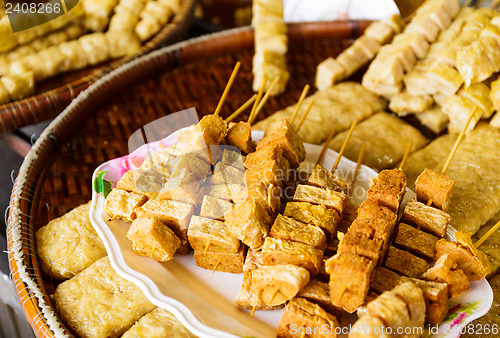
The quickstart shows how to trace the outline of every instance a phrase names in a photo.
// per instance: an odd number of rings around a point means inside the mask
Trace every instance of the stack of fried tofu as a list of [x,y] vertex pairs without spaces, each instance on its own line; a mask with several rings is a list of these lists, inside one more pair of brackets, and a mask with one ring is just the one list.
[[270,95],[278,95],[284,92],[288,81],[290,77],[286,64],[286,55],[288,47],[287,27],[283,20],[283,0],[257,0],[253,2],[253,9],[252,26],[254,27],[255,45],[255,53],[253,59],[253,90],[258,91],[263,84],[266,91],[269,89],[272,82],[277,76],[279,79],[274,87],[270,92]]

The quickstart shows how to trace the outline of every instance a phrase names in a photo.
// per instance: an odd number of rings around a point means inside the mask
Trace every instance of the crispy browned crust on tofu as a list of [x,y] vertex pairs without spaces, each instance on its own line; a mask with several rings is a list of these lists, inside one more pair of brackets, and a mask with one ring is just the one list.
[[304,268],[294,265],[286,265],[264,266],[252,270],[252,280],[254,289],[260,296],[266,305],[271,306],[276,306],[282,304],[291,299],[309,282],[309,272]]
[[136,194],[145,195],[149,198],[155,198],[165,183],[166,181],[166,176],[159,172],[155,172],[154,169],[148,170],[144,170],[141,169],[137,170],[131,170],[127,171],[117,183],[117,188],[136,193]]
[[298,168],[305,158],[305,154],[306,154],[304,145],[300,137],[295,130],[295,129],[286,119],[282,118],[269,124],[262,139],[258,142],[256,150],[259,150],[268,146],[281,148],[283,152],[283,156],[289,161],[291,168]]
[[200,182],[196,181],[193,181],[190,183],[185,184],[179,181],[183,180],[176,180],[177,178],[172,177],[164,186],[156,198],[161,199],[179,201],[187,203],[194,205],[198,204],[201,195]]
[[144,195],[138,194],[120,189],[115,188],[110,192],[106,198],[105,205],[105,209],[107,213],[111,216],[111,219],[122,219],[127,222],[131,222],[137,217],[136,213],[136,209],[144,204],[149,199]]
[[450,202],[451,194],[455,183],[452,179],[426,168],[418,177],[415,183],[415,187],[418,201],[426,204],[432,198],[432,206],[447,212]]
[[314,278],[305,286],[301,289],[297,295],[297,297],[304,298],[312,302],[318,304],[322,308],[337,318],[338,322],[340,322],[344,314],[344,310],[332,304],[330,293],[330,289],[328,283],[323,282],[315,278]]
[[251,271],[245,271],[243,280],[242,285],[239,292],[234,301],[235,305],[241,308],[251,310],[254,308],[257,310],[273,310],[283,308],[285,304],[281,304],[276,306],[270,306],[265,303],[260,296],[254,289],[253,282],[251,276],[252,276]]
[[214,165],[213,174],[209,177],[209,181],[211,185],[226,184],[238,184],[240,185],[244,183],[244,168],[237,168],[233,166],[219,162]]
[[342,308],[349,313],[355,312],[359,306],[363,304],[368,291],[373,270],[375,266],[372,261],[364,257],[348,253],[346,254],[338,254],[329,259],[325,263],[326,271],[330,273],[330,282],[329,282],[331,298],[334,305]]
[[240,241],[236,238],[234,236],[223,222],[199,216],[192,216],[190,224],[187,233],[189,242],[193,250],[201,252],[207,251],[216,252],[236,253],[240,247]]
[[450,215],[443,211],[426,205],[422,203],[414,201],[411,201],[406,204],[403,215],[402,221],[409,224],[412,224],[426,232],[436,236],[439,238],[443,238],[446,234],[447,228],[450,223],[451,219]]
[[207,195],[216,198],[229,200],[234,202],[242,192],[246,190],[245,186],[242,184],[228,184],[212,185],[210,184],[203,187],[203,195]]
[[205,195],[203,199],[200,211],[200,216],[206,217],[219,220],[224,222],[224,214],[230,210],[234,207],[233,203],[226,199],[221,199]]
[[154,219],[145,217],[140,217],[133,221],[127,233],[127,238],[132,241],[133,248],[136,253],[143,256],[149,256],[155,260],[163,262],[172,259],[177,250],[181,246],[181,241],[168,226]]
[[186,233],[191,217],[193,214],[193,207],[191,204],[177,201],[154,199],[152,199],[147,201],[144,205],[136,209],[137,217],[148,217],[153,218],[169,226],[181,240],[186,241]]
[[358,216],[351,225],[349,229],[363,234],[371,238],[376,238],[381,240],[387,244],[393,232],[397,219],[397,214],[393,212],[389,209],[383,206],[382,206],[371,200],[364,201],[358,210]]
[[410,277],[418,278],[429,269],[429,264],[425,260],[414,255],[410,253],[396,248],[392,246],[389,249],[386,257],[384,266],[403,275]]
[[304,223],[283,215],[279,214],[276,218],[269,232],[269,237],[271,237],[285,240],[289,240],[314,246],[316,249],[324,250],[326,246],[326,237],[322,229],[315,225]]
[[306,202],[318,205],[324,205],[327,207],[335,209],[339,214],[343,213],[344,208],[347,197],[343,192],[338,192],[333,190],[327,189],[306,185],[298,185],[294,194],[293,201],[298,202]]
[[250,190],[262,183],[266,185],[273,184],[281,188],[283,186],[283,182],[286,178],[288,171],[284,171],[280,169],[275,161],[263,161],[258,165],[253,166],[245,171],[244,176],[244,181],[248,189]]
[[341,192],[347,193],[347,183],[337,176],[335,175],[325,168],[318,164],[317,164],[307,181],[309,185],[315,186],[317,187],[324,188]]
[[343,236],[338,247],[338,254],[348,253],[357,255],[365,257],[373,261],[374,265],[377,265],[382,251],[384,246],[384,241],[380,239],[376,238],[371,238],[362,233],[355,231],[350,230]]
[[391,290],[399,284],[401,279],[401,275],[397,274],[397,273],[390,270],[381,266],[375,268],[374,275],[370,285],[370,288],[378,293],[381,293],[385,291]]
[[277,147],[265,147],[258,150],[248,154],[244,162],[245,168],[249,169],[255,166],[259,166],[262,161],[273,161],[277,163],[278,167],[284,170],[287,168],[290,168],[290,164],[289,164],[287,159],[283,156],[283,152],[281,148]]
[[204,132],[204,135],[207,146],[212,145],[224,144],[225,137],[227,134],[227,126],[223,119],[219,115],[209,114],[211,115],[206,115],[200,120],[199,125]]
[[249,123],[241,121],[237,123],[229,122],[228,129],[226,139],[226,143],[233,146],[237,147],[241,152],[241,153],[246,155],[255,151],[256,145],[252,138],[251,133],[251,127]]
[[324,232],[327,238],[328,239],[332,239],[336,233],[337,227],[341,220],[339,213],[334,209],[327,208],[323,205],[316,205],[305,202],[287,202],[284,212],[284,216],[288,216],[301,222],[315,225],[320,227]]
[[237,197],[235,202],[237,205],[242,203],[246,200],[249,199],[257,201],[263,206],[268,214],[273,218],[280,211],[282,206],[281,199],[282,195],[281,192],[282,190],[277,186],[273,184],[266,184],[258,181],[252,185],[252,189],[246,189],[241,191]]
[[235,206],[232,210],[225,214],[226,224],[233,235],[252,249],[259,249],[264,243],[264,239],[267,235],[272,224],[272,221],[264,206],[257,200],[249,198],[241,204]]
[[205,269],[236,274],[243,272],[243,267],[247,248],[245,245],[241,244],[238,251],[234,252],[234,253],[218,251],[210,251],[210,250],[205,253],[204,251],[194,251],[194,256],[195,262],[197,266]]
[[272,265],[291,264],[300,266],[308,270],[312,277],[317,275],[321,268],[323,256],[323,252],[310,245],[286,240],[276,239],[271,237],[267,237],[262,248],[262,260],[265,265]]
[[[448,288],[446,284],[438,282],[426,281],[420,279],[410,278],[410,280],[418,286],[422,290],[426,307],[426,314],[425,321],[432,324],[440,324],[445,317],[448,311]],[[403,281],[407,277],[402,277]]]
[[414,227],[404,223],[400,223],[397,232],[396,237],[394,241],[394,245],[402,249],[410,252],[416,255],[429,261],[434,261],[436,254],[436,245],[438,238],[430,234],[428,234],[415,228]]
[[[468,246],[455,242],[444,239],[440,239],[436,245],[436,257],[439,258],[447,253],[453,260],[459,269],[462,269],[465,274],[470,281],[476,281],[482,279],[490,273],[490,265],[487,256],[481,251],[474,248],[473,250]],[[458,242],[459,238],[460,237],[456,237]],[[469,238],[470,240],[470,233]]]
[[404,172],[400,169],[393,169],[381,171],[375,179],[373,179],[372,183],[367,193],[367,199],[377,202],[379,204],[388,208],[394,212],[397,213],[405,192],[407,180]]
[[278,328],[277,334],[277,338],[299,337],[304,331],[304,336],[318,338],[332,338],[336,337],[335,329],[339,326],[337,319],[332,315],[328,313],[318,305],[311,302],[303,298],[297,297],[288,302]]

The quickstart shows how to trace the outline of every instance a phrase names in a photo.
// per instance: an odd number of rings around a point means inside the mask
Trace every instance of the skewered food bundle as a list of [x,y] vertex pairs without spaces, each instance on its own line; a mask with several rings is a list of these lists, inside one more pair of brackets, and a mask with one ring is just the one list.
[[11,31],[8,16],[3,16],[0,21],[0,104],[30,96],[34,93],[36,83],[63,73],[73,71],[115,59],[136,54],[139,50],[142,43],[147,41],[163,28],[179,9],[181,0],[85,0],[80,2],[66,14],[39,26],[15,33]]

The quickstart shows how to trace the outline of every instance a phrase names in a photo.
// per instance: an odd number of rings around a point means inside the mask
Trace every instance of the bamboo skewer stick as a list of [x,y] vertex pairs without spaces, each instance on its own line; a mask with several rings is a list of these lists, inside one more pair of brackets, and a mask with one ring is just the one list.
[[204,252],[203,256],[207,256],[206,255],[208,251],[209,245],[210,247],[211,242],[209,241],[206,246]]
[[410,141],[403,157],[400,163],[399,168],[399,169],[403,169],[405,163],[408,157],[412,147],[413,143],[413,141]]
[[356,182],[357,180],[358,173],[361,165],[365,150],[366,143],[364,142],[363,141],[358,157],[357,162],[354,173],[353,174],[353,180],[351,184],[351,190],[353,190]]
[[255,119],[268,99],[272,90],[279,80],[280,77],[278,75],[271,84],[262,99],[258,104],[253,116],[250,118],[252,118],[251,122],[250,120],[248,121],[251,125]]
[[473,245],[477,248],[487,240],[487,238],[491,236],[494,232],[500,228],[500,221],[499,221],[485,234]]
[[226,98],[229,91],[235,79],[241,65],[242,64],[238,61],[235,66],[230,77],[221,97],[214,113],[214,115],[218,115]]
[[302,105],[303,101],[305,98],[310,88],[309,84],[306,84],[304,87],[302,92],[297,103],[297,106],[289,122],[292,126],[294,122]]
[[334,126],[331,131],[327,138],[327,139],[324,144],[316,163],[317,166],[323,159],[329,144],[335,133],[336,129],[336,127]]
[[358,122],[358,120],[355,120],[352,124],[341,148],[338,155],[336,160],[332,168],[331,172],[335,172],[337,168],[341,158],[342,157],[345,150],[355,128]]
[[[459,145],[461,142],[468,128],[470,123],[476,112],[477,108],[477,105],[473,110],[468,119],[464,127],[460,133],[448,157],[442,169],[441,174],[443,176],[446,172],[457,150]],[[429,199],[427,206],[431,206],[433,201],[432,199]]]
[[298,124],[296,130],[298,132],[306,118],[313,106],[315,102],[315,100],[312,100],[309,105],[308,107],[302,116],[301,119]]
[[244,111],[256,100],[257,96],[257,94],[255,94],[249,99],[234,112],[227,118],[225,120],[226,123],[228,123],[232,121],[237,117]]
[[264,93],[265,86],[267,82],[267,80],[265,80],[259,89],[256,100],[255,101],[248,119],[247,121],[250,125],[252,121],[253,123],[253,116],[261,100]]
[[255,312],[256,308],[255,304],[252,308],[250,315],[251,316],[253,316]]
[[217,261],[215,266],[214,267],[212,271],[212,273],[214,273],[219,265],[220,265],[220,261]]
[[276,288],[273,294],[269,303],[273,303],[272,302],[276,296],[279,292],[279,288]]

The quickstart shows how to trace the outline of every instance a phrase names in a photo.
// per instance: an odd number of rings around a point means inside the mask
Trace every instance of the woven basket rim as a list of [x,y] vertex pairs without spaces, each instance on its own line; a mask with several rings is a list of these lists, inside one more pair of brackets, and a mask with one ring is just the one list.
[[[131,71],[141,71],[148,63],[152,63],[162,55],[168,55],[174,58],[177,67],[184,65],[180,59],[183,49],[191,48],[215,39],[226,41],[225,37],[251,34],[253,42],[253,31],[250,26],[228,30],[199,37],[159,49],[130,61],[100,78],[73,100],[69,106],[53,120],[40,136],[22,163],[12,191],[7,226],[8,254],[11,274],[26,315],[36,334],[40,337],[40,331],[44,330],[42,336],[68,337],[68,332],[65,326],[61,321],[48,301],[43,286],[39,285],[36,279],[41,275],[41,271],[35,270],[34,276],[28,271],[28,267],[25,262],[36,258],[36,249],[32,246],[26,247],[22,240],[26,234],[33,236],[34,231],[29,224],[31,216],[29,212],[36,208],[38,202],[36,196],[37,184],[43,183],[44,179],[43,175],[49,166],[43,161],[56,152],[58,145],[70,137],[71,131],[66,130],[70,121],[78,118],[86,106],[90,106],[95,98],[112,92],[108,89],[109,84],[123,79]],[[316,38],[330,38],[347,39],[358,35],[368,25],[368,21],[355,21],[347,20],[334,22],[290,24],[289,29],[291,40],[304,41],[311,37]],[[343,29],[351,32],[338,37],[327,33]],[[219,46],[218,55],[223,55],[233,52]],[[205,58],[201,55],[199,60],[187,60],[186,64],[195,63]],[[314,36],[315,30],[322,31]],[[32,176],[40,180],[37,182]],[[327,28],[325,32],[320,30]]]

